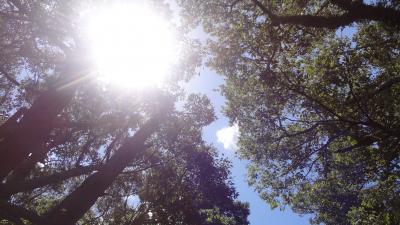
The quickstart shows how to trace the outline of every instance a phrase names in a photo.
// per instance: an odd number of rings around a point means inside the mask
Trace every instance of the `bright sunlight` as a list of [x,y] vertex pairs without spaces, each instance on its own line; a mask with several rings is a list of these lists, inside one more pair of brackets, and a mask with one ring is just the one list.
[[108,83],[116,84],[123,87],[136,88],[144,88],[161,84],[177,58],[178,52],[175,38],[168,23],[162,17],[145,5],[136,3],[120,3],[111,5],[97,10],[89,16],[86,25],[86,29],[89,40],[92,57],[95,61],[96,69],[100,79]]

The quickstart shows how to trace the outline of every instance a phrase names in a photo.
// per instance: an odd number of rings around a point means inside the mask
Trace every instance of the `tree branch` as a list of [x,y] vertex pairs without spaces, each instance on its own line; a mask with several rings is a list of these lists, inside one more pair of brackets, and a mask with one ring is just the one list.
[[20,86],[21,84],[9,74],[4,70],[5,69],[0,68],[0,72],[6,79],[12,83],[17,86]]
[[155,132],[159,125],[161,117],[165,117],[158,114],[158,116],[151,119],[138,130],[133,137],[129,138],[125,142],[104,166],[88,178],[76,189],[54,208],[48,212],[42,224],[55,224],[70,225],[74,224],[86,213],[99,197],[103,195],[118,175],[122,173],[125,167],[127,167],[132,161],[143,153],[146,149],[145,142],[150,135]]
[[391,87],[396,84],[400,82],[400,76],[396,76],[388,80],[383,83],[373,92],[372,96],[374,96],[386,89]]
[[326,16],[304,15],[292,15],[282,16],[276,15],[259,1],[257,0],[252,0],[253,3],[262,10],[262,12],[268,16],[273,26],[277,26],[283,24],[299,25],[309,27],[335,29],[344,26],[350,25],[354,22],[369,21],[378,21],[389,24],[400,24],[400,11],[394,9],[381,6],[376,6],[366,5],[362,3],[343,0],[332,0],[331,2],[346,11],[344,14],[336,16]]
[[0,186],[0,198],[6,198],[10,196],[15,193],[28,191],[45,186],[53,184],[58,183],[67,179],[89,173],[99,169],[102,165],[90,165],[92,166],[78,167],[65,171],[54,173],[50,175],[31,179],[31,180],[17,182],[7,183]]

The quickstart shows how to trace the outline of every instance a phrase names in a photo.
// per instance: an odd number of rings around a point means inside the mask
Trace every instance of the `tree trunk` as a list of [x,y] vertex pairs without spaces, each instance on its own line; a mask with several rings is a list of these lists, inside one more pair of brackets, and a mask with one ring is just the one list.
[[62,75],[64,79],[59,84],[45,92],[37,99],[29,109],[25,111],[21,119],[13,126],[5,127],[3,138],[0,142],[0,181],[4,179],[7,175],[23,161],[27,159],[30,154],[35,154],[41,152],[46,155],[47,151],[43,151],[46,142],[53,127],[53,123],[55,119],[65,106],[70,102],[74,95],[77,87],[76,81],[82,79],[82,71],[83,63],[69,63]]
[[153,118],[145,124],[136,132],[134,136],[128,139],[102,168],[97,172],[86,179],[83,183],[52,210],[44,216],[41,225],[51,225],[55,224],[64,225],[73,225],[86,213],[99,197],[103,195],[115,179],[136,157],[141,155],[144,151],[146,149],[145,142],[151,134],[155,132],[159,124],[160,118]]

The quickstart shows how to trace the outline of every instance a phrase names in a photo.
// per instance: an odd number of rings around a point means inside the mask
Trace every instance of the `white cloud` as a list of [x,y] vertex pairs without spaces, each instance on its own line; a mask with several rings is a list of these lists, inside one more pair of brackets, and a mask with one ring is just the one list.
[[226,127],[221,129],[217,131],[216,135],[217,137],[217,141],[223,144],[224,148],[227,149],[235,150],[237,148],[237,144],[239,132],[239,129],[238,124],[234,124],[234,125],[230,127]]

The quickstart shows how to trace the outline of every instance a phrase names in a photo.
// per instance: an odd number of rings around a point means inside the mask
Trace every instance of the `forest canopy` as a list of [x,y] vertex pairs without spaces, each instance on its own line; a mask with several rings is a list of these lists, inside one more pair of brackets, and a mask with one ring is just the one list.
[[[225,98],[224,114],[239,128],[237,155],[248,162],[248,183],[271,208],[290,209],[301,215],[310,215],[312,224],[341,225],[400,224],[400,2],[396,0],[308,0],[179,0],[175,1],[149,0],[81,1],[73,0],[0,0],[0,224],[64,225],[81,224],[121,224],[248,225],[249,204],[239,201],[230,173],[231,163],[220,155],[214,147],[203,140],[203,129],[216,119],[210,99],[201,94],[187,94],[181,84],[190,80],[204,65],[217,72],[226,81],[219,90]],[[207,40],[197,40],[192,33],[200,30]]]

